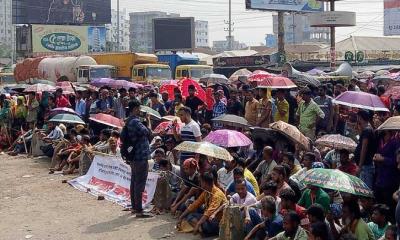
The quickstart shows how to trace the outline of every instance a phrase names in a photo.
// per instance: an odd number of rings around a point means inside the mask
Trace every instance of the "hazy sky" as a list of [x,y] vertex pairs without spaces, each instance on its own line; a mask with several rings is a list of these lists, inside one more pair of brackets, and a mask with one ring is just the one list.
[[[172,13],[178,13],[185,17],[195,17],[196,19],[209,21],[210,41],[219,40],[224,40],[227,33],[224,30],[225,25],[223,21],[228,19],[228,4],[229,0],[120,0],[120,9],[126,8],[128,12],[153,11],[162,11]],[[353,27],[337,28],[337,40],[341,40],[351,35],[364,36],[383,36],[383,0],[344,0],[336,2],[336,11],[355,11],[357,14],[357,26]],[[265,34],[272,33],[272,16],[273,12],[249,11],[245,9],[245,0],[232,0],[232,19],[234,23],[234,38],[249,45],[259,45],[264,42]],[[117,0],[111,0],[115,9]]]

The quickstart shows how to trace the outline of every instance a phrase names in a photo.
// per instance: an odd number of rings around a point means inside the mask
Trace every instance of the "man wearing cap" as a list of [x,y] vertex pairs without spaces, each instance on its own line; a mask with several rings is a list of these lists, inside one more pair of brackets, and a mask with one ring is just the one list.
[[148,161],[150,158],[150,152],[149,139],[151,135],[151,131],[139,120],[140,108],[140,102],[136,100],[131,100],[128,105],[128,111],[130,116],[127,121],[121,133],[121,140],[122,144],[121,153],[122,157],[131,165],[131,184],[130,189],[132,213],[136,213],[136,218],[145,218],[150,216],[143,213],[142,202],[142,195],[145,189],[148,172]]

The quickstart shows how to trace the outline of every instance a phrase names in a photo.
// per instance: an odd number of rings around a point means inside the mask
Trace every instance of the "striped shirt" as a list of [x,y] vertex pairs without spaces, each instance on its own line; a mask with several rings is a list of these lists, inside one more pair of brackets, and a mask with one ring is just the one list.
[[[182,141],[191,141],[195,142],[196,141],[196,137],[200,137],[201,135],[200,126],[193,120],[190,121],[190,122],[183,127],[182,126],[181,133],[181,137]],[[194,157],[196,155],[193,153],[185,152],[181,152],[180,161],[181,165],[182,164],[184,160]]]

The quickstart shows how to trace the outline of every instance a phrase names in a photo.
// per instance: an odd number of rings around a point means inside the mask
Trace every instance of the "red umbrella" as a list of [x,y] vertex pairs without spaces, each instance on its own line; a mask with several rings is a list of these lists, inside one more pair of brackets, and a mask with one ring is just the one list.
[[249,75],[248,80],[249,82],[256,81],[256,82],[268,79],[277,75],[270,73],[269,73],[265,71],[260,70],[256,70],[256,71]]
[[125,124],[123,120],[124,119],[120,119],[108,114],[99,113],[91,116],[89,119],[96,122],[112,127],[121,129],[124,125]]
[[204,102],[206,102],[206,94],[204,90],[199,84],[199,83],[194,80],[187,78],[180,80],[178,83],[180,89],[183,97],[188,97],[189,95],[188,88],[191,84],[192,85],[195,87],[196,91],[195,95]]
[[262,88],[285,89],[289,89],[298,87],[291,81],[291,80],[285,77],[277,76],[275,76],[267,79],[266,79],[257,82],[257,87]]
[[169,96],[169,100],[174,100],[175,96],[174,91],[175,88],[179,87],[178,85],[178,81],[174,80],[166,80],[161,83],[160,92],[160,93],[167,92]]
[[[173,122],[171,121],[167,121],[159,124],[153,131],[154,133],[158,134],[163,131],[167,133],[165,134],[173,134],[173,125],[172,127]],[[178,127],[177,129],[179,133],[181,129],[182,129],[185,124],[183,123],[179,123],[178,121]]]

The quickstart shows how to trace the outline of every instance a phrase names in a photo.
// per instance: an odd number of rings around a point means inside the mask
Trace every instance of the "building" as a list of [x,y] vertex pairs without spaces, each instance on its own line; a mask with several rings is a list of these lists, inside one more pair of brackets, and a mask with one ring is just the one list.
[[[321,27],[310,27],[309,19],[307,14],[288,14],[284,16],[284,29],[285,43],[288,44],[318,43],[330,43],[330,29]],[[273,32],[277,39],[278,36],[278,16],[273,14]]]
[[175,18],[181,16],[178,14],[169,14],[165,12],[155,11],[148,12],[138,12],[130,13],[130,21],[129,23],[131,51],[150,53],[154,52],[153,51],[153,19],[158,18]]
[[195,23],[195,46],[196,48],[205,47],[209,47],[209,36],[208,21],[196,20]]
[[0,46],[6,46],[11,47],[11,43],[13,42],[13,38],[12,33],[13,33],[12,28],[13,27],[12,22],[12,0],[0,0]]
[[[118,38],[117,11],[112,9],[111,14],[111,24],[107,24],[106,27],[107,30],[106,35],[106,45],[107,51],[118,51],[117,42],[118,44]],[[119,34],[119,40],[120,38],[119,49],[121,51],[129,51],[130,49],[129,21],[126,9],[122,10],[124,11],[120,11],[119,18],[120,18],[119,25],[120,23]]]
[[218,53],[231,50],[239,50],[243,49],[247,47],[246,44],[242,43],[238,42],[240,41],[235,41],[233,35],[231,40],[232,42],[232,49],[229,49],[229,38],[227,35],[226,40],[213,41],[213,45],[212,50]]

